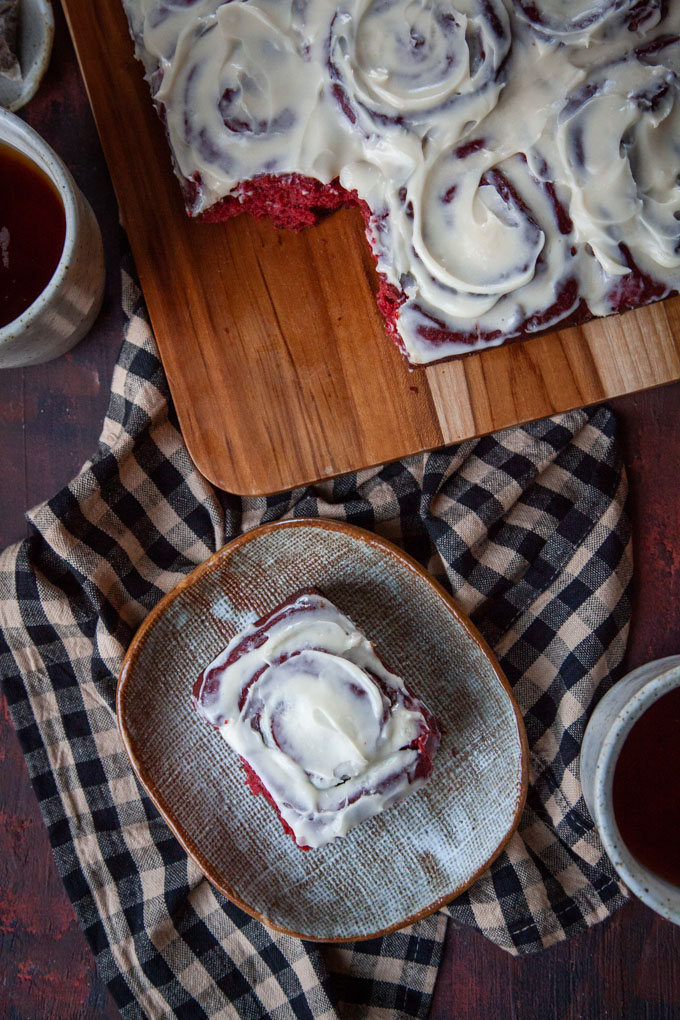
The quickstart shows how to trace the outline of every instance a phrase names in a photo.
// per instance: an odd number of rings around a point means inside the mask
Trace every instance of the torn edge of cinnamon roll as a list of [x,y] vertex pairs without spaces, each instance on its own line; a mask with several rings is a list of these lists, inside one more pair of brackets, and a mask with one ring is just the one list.
[[441,734],[436,718],[396,674],[384,665],[371,641],[315,587],[296,592],[237,635],[202,672],[194,684],[192,702],[199,716],[216,728],[241,759],[251,792],[264,795],[276,810],[284,828],[302,849],[318,848],[400,801],[423,785],[431,773]]

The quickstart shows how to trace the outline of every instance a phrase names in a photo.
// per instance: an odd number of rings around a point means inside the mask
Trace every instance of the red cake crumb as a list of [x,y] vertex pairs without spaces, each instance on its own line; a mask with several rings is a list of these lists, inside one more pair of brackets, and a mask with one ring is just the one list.
[[239,185],[235,196],[229,196],[219,201],[199,217],[202,222],[221,222],[245,212],[249,213],[257,219],[269,218],[277,228],[287,229],[297,232],[316,223],[327,214],[342,207],[356,205],[358,201],[356,195],[345,190],[337,180],[325,184],[315,179],[296,174],[276,175],[262,175]]

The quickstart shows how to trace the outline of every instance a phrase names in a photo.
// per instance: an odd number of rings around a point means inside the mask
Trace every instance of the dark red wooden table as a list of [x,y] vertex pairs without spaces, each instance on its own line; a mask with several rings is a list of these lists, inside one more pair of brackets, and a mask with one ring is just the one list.
[[[45,366],[0,372],[0,548],[26,535],[23,513],[68,481],[95,447],[108,396],[111,375],[121,338],[119,259],[121,244],[115,199],[63,17],[58,9],[55,48],[47,78],[23,115],[64,158],[92,205],[103,230],[108,270],[105,304],[92,334],[71,353]],[[542,1020],[574,1018],[625,1020],[680,1020],[680,930],[635,901],[583,936],[527,959],[514,959],[467,930],[450,930],[431,1017],[435,1020]],[[120,1014],[97,976],[93,959],[60,882],[6,706],[0,696],[0,1020],[111,1020]],[[636,555],[635,604],[628,656],[629,667],[680,651],[680,384],[611,402],[618,415],[630,484]]]

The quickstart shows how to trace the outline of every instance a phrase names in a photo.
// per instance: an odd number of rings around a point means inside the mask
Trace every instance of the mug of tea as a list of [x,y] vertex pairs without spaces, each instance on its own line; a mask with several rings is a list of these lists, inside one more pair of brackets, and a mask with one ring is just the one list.
[[66,166],[34,130],[13,114],[0,109],[0,367],[22,366],[49,361],[71,349],[90,329],[101,307],[105,278],[103,247],[99,227],[89,204],[79,190]]
[[666,919],[680,925],[680,654],[649,663],[627,674],[599,702],[586,728],[581,751],[581,778],[584,796],[597,827],[607,854],[623,881],[637,897]]

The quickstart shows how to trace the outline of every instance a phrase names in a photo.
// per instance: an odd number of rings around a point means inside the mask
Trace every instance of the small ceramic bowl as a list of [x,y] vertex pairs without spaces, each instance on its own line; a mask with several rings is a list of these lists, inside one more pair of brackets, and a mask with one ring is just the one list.
[[64,163],[34,130],[13,114],[0,109],[0,141],[14,147],[34,162],[53,182],[64,205],[66,221],[66,234],[61,258],[50,281],[42,292],[22,314],[0,329],[0,367],[16,367],[49,361],[68,351],[85,336],[92,326],[101,306],[104,291],[105,275],[103,248],[99,227],[89,204],[78,188]]
[[666,919],[680,925],[680,888],[660,877],[640,863],[629,851],[621,836],[614,815],[612,797],[614,774],[620,752],[627,737],[636,722],[653,703],[670,691],[680,686],[680,656],[673,656],[643,665],[622,678],[599,702],[586,728],[581,751],[581,779],[585,800],[598,829],[606,852],[623,881],[638,898]]
[[[140,628],[126,656],[117,691],[117,713],[123,741],[137,775],[176,836],[210,881],[234,903],[271,927],[297,937],[327,941],[363,939],[397,929],[430,914],[467,888],[499,853],[515,829],[525,801],[527,781],[527,745],[522,721],[506,680],[488,646],[444,590],[412,559],[382,538],[343,523],[315,519],[284,522],[257,528],[224,547],[164,598]],[[345,837],[312,851],[301,851],[283,831],[270,804],[247,789],[237,755],[191,708],[193,680],[237,632],[299,589],[310,584],[317,586],[373,640],[379,653],[439,718],[444,732],[429,782],[399,805],[357,826]]]
[[0,105],[10,111],[16,111],[28,103],[35,93],[48,67],[52,49],[54,33],[54,15],[50,0],[20,0],[17,46],[17,53],[22,72],[21,77],[15,80],[0,75]]

